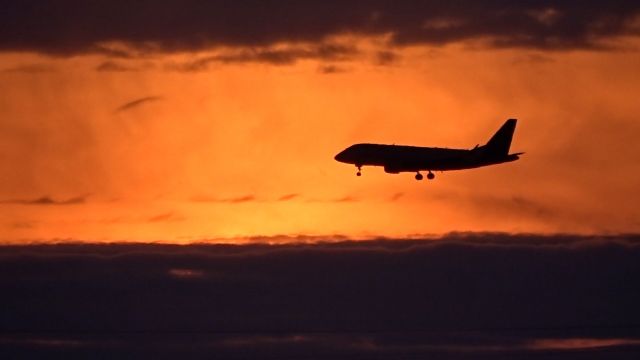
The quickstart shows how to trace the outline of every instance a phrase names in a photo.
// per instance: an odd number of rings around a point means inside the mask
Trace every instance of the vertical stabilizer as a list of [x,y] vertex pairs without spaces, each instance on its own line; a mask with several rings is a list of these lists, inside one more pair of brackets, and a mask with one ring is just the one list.
[[492,137],[487,143],[484,147],[489,154],[496,156],[507,156],[508,154],[513,135],[516,125],[517,119],[508,119],[496,133]]

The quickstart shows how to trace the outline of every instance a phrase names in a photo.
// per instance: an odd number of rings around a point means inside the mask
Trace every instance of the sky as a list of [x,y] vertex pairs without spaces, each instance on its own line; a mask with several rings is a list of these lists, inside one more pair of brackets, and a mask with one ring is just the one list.
[[[351,359],[355,358],[522,359],[635,359],[640,349],[640,214],[637,191],[640,186],[640,101],[640,4],[636,1],[449,1],[371,0],[367,1],[33,0],[0,0],[0,323],[0,358],[196,358]],[[355,167],[333,160],[345,147],[362,142],[471,149],[485,143],[509,117],[519,119],[510,152],[525,152],[518,161],[466,171],[437,172],[434,181],[415,181],[413,173],[387,174],[381,168],[365,167],[358,178]]]
[[[122,2],[29,1],[4,3],[0,21],[0,239],[6,243],[49,241],[164,241],[184,243],[281,235],[340,235],[363,238],[470,231],[601,234],[637,232],[640,228],[635,191],[640,184],[638,77],[640,17],[635,1],[591,2],[476,2],[350,1],[246,1],[240,2],[142,1],[124,6]],[[485,143],[505,119],[519,118],[511,151],[525,151],[519,162],[466,171],[438,173],[434,181],[416,182],[411,174],[389,175],[380,168],[365,168],[363,177],[355,178],[355,167],[333,161],[333,155],[353,143],[364,142],[466,148]]]

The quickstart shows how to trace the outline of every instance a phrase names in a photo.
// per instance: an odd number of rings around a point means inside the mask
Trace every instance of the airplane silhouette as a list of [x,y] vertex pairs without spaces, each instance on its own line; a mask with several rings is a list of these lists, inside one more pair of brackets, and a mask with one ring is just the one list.
[[335,156],[335,160],[345,163],[354,164],[358,170],[356,175],[361,176],[361,166],[383,166],[386,173],[397,174],[401,172],[416,172],[415,179],[422,180],[423,176],[419,171],[428,171],[427,177],[430,181],[436,177],[431,171],[440,171],[468,169],[514,161],[524,152],[509,154],[509,150],[517,120],[509,118],[484,146],[477,145],[472,150],[462,149],[451,149],[445,148],[361,143],[352,145]]

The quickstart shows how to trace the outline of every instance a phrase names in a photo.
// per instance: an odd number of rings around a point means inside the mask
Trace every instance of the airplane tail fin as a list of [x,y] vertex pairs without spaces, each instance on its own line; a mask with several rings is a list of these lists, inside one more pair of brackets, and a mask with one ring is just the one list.
[[507,156],[508,154],[516,124],[517,120],[515,119],[508,119],[496,133],[492,137],[487,143],[484,147],[488,153],[494,156]]

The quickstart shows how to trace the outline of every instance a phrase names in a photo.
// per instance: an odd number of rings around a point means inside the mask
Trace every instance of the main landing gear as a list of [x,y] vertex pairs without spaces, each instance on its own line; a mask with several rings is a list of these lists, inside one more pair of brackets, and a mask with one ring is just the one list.
[[[427,179],[432,180],[435,178],[435,174],[433,174],[430,170],[427,175]],[[415,179],[419,181],[423,179],[423,175],[419,172],[415,175]]]

